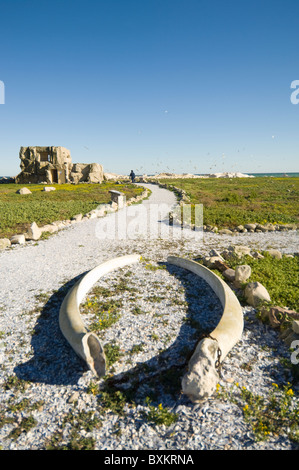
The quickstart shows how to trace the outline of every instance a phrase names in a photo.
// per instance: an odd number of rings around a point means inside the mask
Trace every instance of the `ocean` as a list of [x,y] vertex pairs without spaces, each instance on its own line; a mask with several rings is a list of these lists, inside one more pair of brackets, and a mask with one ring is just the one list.
[[[275,173],[245,173],[248,175],[256,177],[299,177],[299,172],[281,173],[277,173],[273,172]],[[0,180],[3,178],[11,178],[8,176],[0,176]],[[204,176],[208,174],[206,174],[196,174],[199,176]]]
[[[251,173],[241,172],[243,173],[251,176],[258,177],[299,177],[299,172],[281,173]],[[200,175],[207,175],[205,174],[197,174]]]

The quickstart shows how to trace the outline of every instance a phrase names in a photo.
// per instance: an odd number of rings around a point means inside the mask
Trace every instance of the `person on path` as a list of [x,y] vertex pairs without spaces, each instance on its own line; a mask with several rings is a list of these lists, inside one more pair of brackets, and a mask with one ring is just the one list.
[[129,176],[131,177],[131,182],[134,183],[135,181],[135,174],[133,170],[132,169]]

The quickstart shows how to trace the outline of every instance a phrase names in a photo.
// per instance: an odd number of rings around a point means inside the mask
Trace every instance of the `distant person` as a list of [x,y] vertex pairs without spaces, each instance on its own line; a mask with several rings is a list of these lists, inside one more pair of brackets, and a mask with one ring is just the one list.
[[131,177],[131,182],[134,183],[135,181],[135,174],[133,170],[132,169],[129,176]]

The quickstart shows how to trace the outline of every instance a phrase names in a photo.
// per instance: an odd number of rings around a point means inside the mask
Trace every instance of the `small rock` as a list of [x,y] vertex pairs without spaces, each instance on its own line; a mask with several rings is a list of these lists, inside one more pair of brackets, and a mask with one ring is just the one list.
[[83,216],[83,214],[78,214],[74,216],[71,218],[72,223],[73,222],[80,222],[82,220]]
[[68,398],[67,402],[68,400],[68,403],[73,403],[77,401],[78,401],[79,396],[79,392],[77,391],[76,391]]
[[228,260],[228,259],[235,258],[240,258],[246,255],[252,256],[251,255],[251,251],[249,247],[241,245],[237,245],[235,246],[231,245],[227,248],[229,249],[224,250],[221,254],[222,257]]
[[[216,251],[218,250],[213,249],[209,252],[209,256],[211,257],[215,256],[221,258],[220,252]],[[222,259],[223,261],[223,258]]]
[[250,255],[251,249],[247,246],[241,245],[237,245],[235,246],[230,246],[228,249],[234,253],[237,257],[242,257],[246,255]]
[[25,244],[25,235],[23,234],[17,234],[13,236],[10,239],[11,244]]
[[240,265],[235,268],[235,283],[236,287],[242,287],[240,286],[244,283],[250,278],[251,274],[252,271],[250,266],[248,265]]
[[222,234],[226,234],[230,235],[234,233],[230,230],[228,229],[222,229],[217,233]]
[[256,224],[251,223],[249,224],[245,224],[244,227],[245,228],[248,230],[255,230],[256,228]]
[[32,194],[32,193],[28,188],[24,187],[25,188],[21,188],[15,193],[23,195],[28,194]]
[[299,334],[299,320],[293,320],[292,323],[292,330],[297,334]]
[[7,238],[1,238],[0,241],[0,250],[5,250],[3,249],[7,248],[11,246],[11,243],[9,239]]
[[42,226],[40,229],[42,233],[45,232],[54,233],[58,231],[58,229],[57,225],[53,224],[54,225],[50,224],[45,224],[47,225]]
[[268,230],[267,226],[260,224],[257,225],[255,230],[258,231],[263,232],[267,232]]
[[262,254],[256,251],[252,253],[252,257],[258,259],[263,259],[264,257]]
[[31,240],[38,240],[41,236],[42,232],[35,222],[33,222],[25,235],[26,239]]
[[282,255],[280,251],[276,249],[270,249],[266,251],[268,253],[273,257],[277,259],[281,259],[282,257]]
[[43,189],[44,193],[45,192],[55,191],[57,189],[55,187],[51,187],[45,186]]
[[208,268],[213,269],[217,267],[216,264],[218,262],[223,262],[223,258],[220,256],[213,256],[207,259],[206,260],[206,264]]
[[234,270],[230,268],[227,269],[222,273],[225,278],[229,281],[234,281],[235,279],[235,270]]
[[270,296],[267,290],[261,283],[257,282],[252,282],[248,284],[247,285],[244,293],[247,301],[251,306],[256,307],[263,301],[270,302]]
[[224,272],[225,270],[229,269],[229,267],[225,262],[220,260],[216,260],[215,263],[215,268],[219,270],[220,272]]

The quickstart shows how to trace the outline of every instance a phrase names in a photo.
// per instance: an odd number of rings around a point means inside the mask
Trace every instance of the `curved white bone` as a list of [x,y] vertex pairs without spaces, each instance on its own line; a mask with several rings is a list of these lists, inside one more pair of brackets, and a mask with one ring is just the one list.
[[206,398],[213,393],[219,380],[219,376],[215,366],[217,360],[223,361],[227,354],[241,338],[243,330],[244,324],[242,309],[238,300],[234,293],[224,281],[210,270],[197,262],[173,256],[167,258],[168,263],[184,268],[194,273],[205,280],[210,286],[218,297],[223,307],[223,313],[220,321],[215,329],[210,333],[209,337],[205,338],[199,342],[188,364],[188,371],[182,379],[182,391],[194,402],[199,402]]
[[115,269],[120,268],[132,263],[139,261],[141,257],[138,255],[127,255],[109,260],[101,264],[90,271],[79,280],[70,290],[66,296],[61,306],[59,314],[59,322],[60,328],[64,336],[77,354],[85,361],[94,374],[100,377],[105,375],[106,363],[104,351],[100,341],[96,334],[89,332],[85,327],[81,317],[79,307],[84,297],[92,287],[101,277]]

